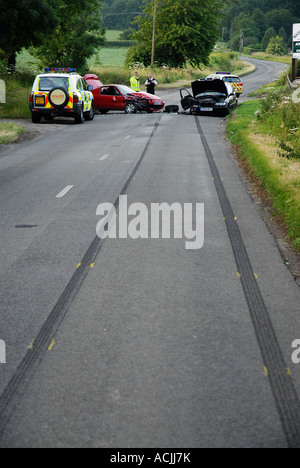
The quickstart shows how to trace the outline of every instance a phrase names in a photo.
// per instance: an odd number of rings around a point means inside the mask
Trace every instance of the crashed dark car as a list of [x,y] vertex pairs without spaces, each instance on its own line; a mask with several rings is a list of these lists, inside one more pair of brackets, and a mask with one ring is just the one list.
[[195,115],[214,115],[225,116],[229,114],[231,110],[235,108],[238,104],[238,99],[234,89],[231,84],[225,82],[219,79],[200,79],[191,83],[192,91],[192,95],[188,90],[184,88],[180,90],[181,101],[181,105],[185,113],[189,113]]

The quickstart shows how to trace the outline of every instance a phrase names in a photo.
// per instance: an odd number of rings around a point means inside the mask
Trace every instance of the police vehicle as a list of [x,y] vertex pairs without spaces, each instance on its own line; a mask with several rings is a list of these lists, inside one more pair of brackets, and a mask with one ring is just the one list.
[[33,123],[40,123],[42,116],[48,121],[57,116],[73,117],[76,123],[82,124],[84,120],[90,121],[94,119],[95,112],[93,95],[91,91],[92,87],[88,85],[84,79],[77,73],[75,68],[46,68],[45,72],[36,76],[29,99],[29,105]]
[[212,74],[207,77],[209,79],[220,79],[224,81],[225,82],[230,83],[233,87],[238,97],[242,94],[243,90],[243,83],[241,79],[236,75],[234,75],[229,72],[218,71],[214,74]]

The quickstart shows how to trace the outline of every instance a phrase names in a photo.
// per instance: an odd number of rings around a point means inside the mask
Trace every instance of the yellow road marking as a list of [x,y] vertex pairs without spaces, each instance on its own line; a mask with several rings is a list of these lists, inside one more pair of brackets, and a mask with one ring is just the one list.
[[54,339],[53,339],[49,347],[48,348],[49,351],[51,351],[55,343]]

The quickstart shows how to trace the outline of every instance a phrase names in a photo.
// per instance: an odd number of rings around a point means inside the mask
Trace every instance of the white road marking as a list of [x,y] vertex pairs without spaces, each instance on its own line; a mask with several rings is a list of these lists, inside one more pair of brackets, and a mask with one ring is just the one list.
[[65,196],[74,186],[72,185],[70,185],[66,187],[55,197],[57,198],[61,198]]
[[106,154],[99,159],[101,161],[102,161],[106,159],[110,156],[110,154]]

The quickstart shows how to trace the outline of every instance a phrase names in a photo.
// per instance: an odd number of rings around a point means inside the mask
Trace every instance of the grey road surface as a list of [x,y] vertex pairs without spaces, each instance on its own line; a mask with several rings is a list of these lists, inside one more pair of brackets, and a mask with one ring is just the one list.
[[[299,311],[300,291],[286,267],[273,238],[263,221],[223,143],[220,118],[170,114],[130,115],[111,113],[79,126],[72,123],[57,125],[57,130],[49,135],[0,154],[0,252],[1,299],[0,336],[6,347],[6,362],[0,364],[0,447],[192,448],[211,447],[296,447],[300,445],[300,365],[292,363],[293,341],[300,338]],[[204,243],[196,250],[186,249],[186,237],[176,238],[172,229],[169,238],[123,238],[100,240],[96,233],[98,205],[111,202],[117,208],[120,195],[127,196],[128,206],[138,202],[148,209],[150,225],[152,203],[176,203],[184,210],[185,204],[204,204]],[[283,65],[257,61],[257,71],[245,79],[245,94],[274,78]],[[179,102],[178,90],[161,93],[169,104]]]

